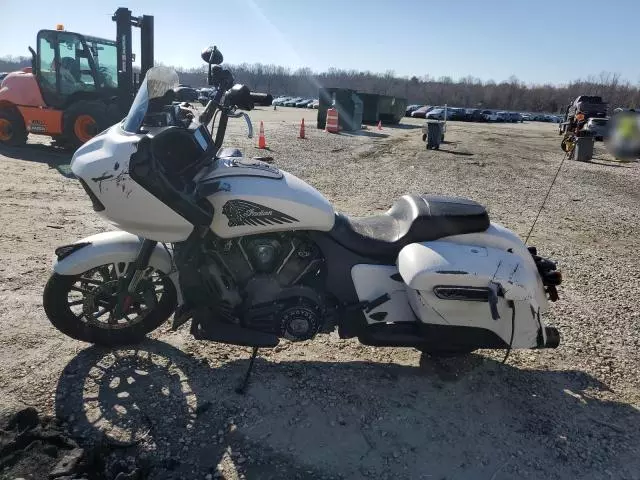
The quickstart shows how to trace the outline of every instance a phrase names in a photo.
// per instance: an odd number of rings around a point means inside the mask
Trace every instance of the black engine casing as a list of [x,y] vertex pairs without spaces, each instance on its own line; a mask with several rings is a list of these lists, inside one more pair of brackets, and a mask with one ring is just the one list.
[[[229,302],[221,302],[222,298],[234,300],[231,306],[235,312],[236,323],[248,328],[277,335],[294,341],[310,339],[322,329],[325,306],[325,295],[319,288],[323,284],[322,271],[324,260],[317,246],[303,234],[285,233],[242,237],[236,239],[212,241],[204,252],[209,269],[199,268],[202,284],[210,287],[211,295],[208,301],[214,311],[218,310],[218,305],[223,306],[225,322],[229,320]],[[220,285],[224,285],[225,292],[220,296]]]

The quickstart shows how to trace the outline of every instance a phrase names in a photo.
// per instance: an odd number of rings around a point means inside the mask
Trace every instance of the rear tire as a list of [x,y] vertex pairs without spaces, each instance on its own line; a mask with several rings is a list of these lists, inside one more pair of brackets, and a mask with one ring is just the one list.
[[46,284],[43,296],[43,306],[48,318],[56,329],[74,339],[104,346],[130,345],[142,341],[146,335],[157,328],[169,318],[176,308],[177,296],[175,286],[169,277],[152,269],[156,276],[150,276],[145,285],[143,279],[138,286],[138,297],[132,301],[123,318],[114,320],[115,294],[112,286],[118,277],[112,273],[117,266],[105,265],[96,267],[79,275],[67,276],[54,273]]
[[22,116],[18,110],[14,108],[4,108],[0,110],[0,144],[11,146],[20,146],[26,144],[28,133]]
[[108,123],[107,107],[103,102],[94,100],[90,101],[81,100],[71,105],[64,111],[63,118],[63,133],[66,138],[74,150],[108,127]]

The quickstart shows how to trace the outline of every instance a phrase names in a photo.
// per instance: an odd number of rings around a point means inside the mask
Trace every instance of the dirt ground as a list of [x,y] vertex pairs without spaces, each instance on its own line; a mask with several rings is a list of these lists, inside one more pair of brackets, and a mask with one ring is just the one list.
[[[28,148],[0,150],[0,382],[1,411],[21,405],[33,406],[42,414],[57,416],[66,430],[82,445],[101,440],[110,463],[119,462],[121,471],[138,467],[153,479],[381,478],[386,479],[640,479],[640,309],[640,250],[635,248],[640,231],[640,164],[612,162],[600,145],[592,163],[565,162],[529,243],[561,263],[565,280],[547,321],[559,328],[563,339],[558,350],[514,351],[505,366],[500,363],[503,351],[480,351],[462,359],[433,361],[410,349],[367,347],[331,334],[304,343],[284,343],[260,356],[246,397],[232,391],[248,363],[249,349],[192,340],[186,326],[173,334],[165,324],[137,348],[109,351],[65,338],[48,323],[41,304],[42,289],[49,275],[55,247],[110,227],[95,215],[78,182],[68,176],[69,155],[46,146],[46,139],[33,137]],[[359,216],[386,210],[400,194],[415,192],[466,196],[487,205],[492,219],[526,236],[562,158],[556,125],[536,123],[493,125],[450,122],[445,143],[439,151],[426,151],[417,120],[406,119],[395,128],[369,128],[356,135],[332,135],[316,130],[314,111],[280,108],[253,111],[255,126],[263,119],[269,148],[276,164],[315,186],[340,210]],[[248,157],[262,154],[244,134],[243,122],[235,120],[226,145],[241,147]],[[26,460],[0,470],[0,478],[45,478]],[[307,140],[296,139],[301,117],[305,116]],[[113,470],[90,478],[114,478]]]

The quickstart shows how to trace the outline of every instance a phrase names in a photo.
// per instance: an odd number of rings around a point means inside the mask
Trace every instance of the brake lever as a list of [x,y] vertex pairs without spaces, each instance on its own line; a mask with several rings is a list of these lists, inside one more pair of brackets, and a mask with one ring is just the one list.
[[253,128],[251,120],[248,114],[244,112],[235,112],[231,113],[231,112],[227,114],[229,118],[238,118],[243,117],[246,123],[247,123],[248,133],[247,138],[253,138]]
[[253,128],[251,120],[248,114],[244,112],[242,112],[242,114],[247,124],[248,132],[247,138],[251,139],[252,137],[253,139]]

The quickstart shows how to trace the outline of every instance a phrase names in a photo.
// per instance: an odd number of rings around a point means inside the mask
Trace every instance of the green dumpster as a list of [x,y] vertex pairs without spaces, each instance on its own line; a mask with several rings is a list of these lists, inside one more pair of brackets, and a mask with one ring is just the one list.
[[324,88],[319,90],[319,104],[317,120],[317,128],[324,129],[326,125],[326,115],[328,109],[335,105],[338,112],[338,119],[340,128],[345,131],[353,131],[361,129],[363,106],[362,102],[355,90],[339,88]]

